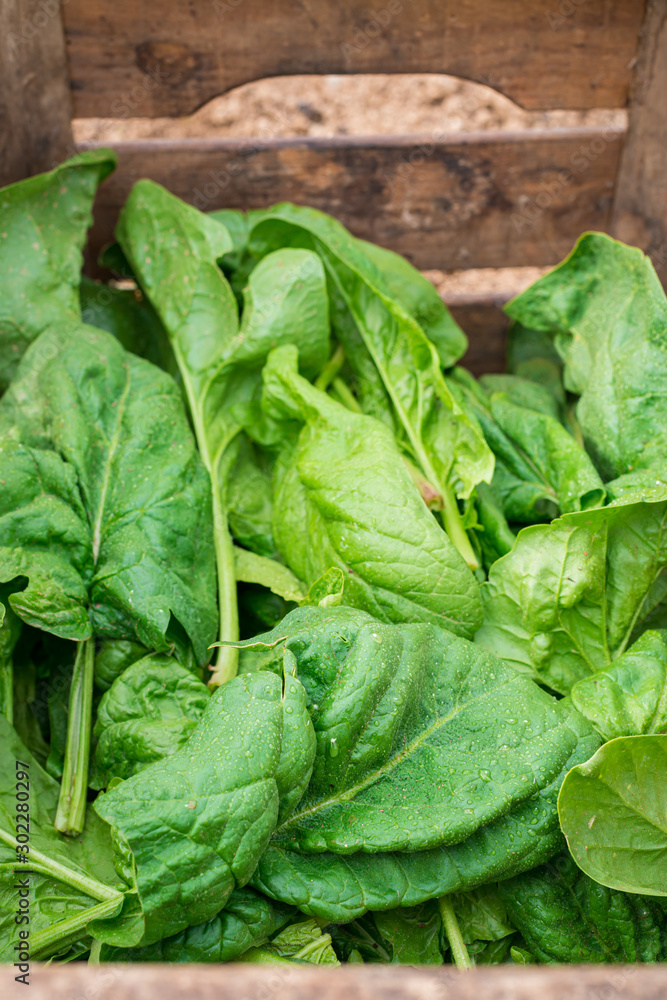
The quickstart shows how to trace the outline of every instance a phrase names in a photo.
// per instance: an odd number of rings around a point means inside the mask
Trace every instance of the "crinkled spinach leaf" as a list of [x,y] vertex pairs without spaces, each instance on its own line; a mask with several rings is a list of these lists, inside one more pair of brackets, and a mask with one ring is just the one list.
[[152,765],[97,798],[94,809],[116,829],[132,851],[136,868],[136,883],[143,909],[144,929],[142,944],[150,944],[213,918],[222,909],[235,888],[248,882],[277,822],[280,806],[307,782],[312,766],[314,741],[301,686],[294,677],[286,675],[284,695],[280,677],[265,672],[241,676],[222,686],[209,701],[205,712],[187,743],[172,755]]
[[206,708],[210,695],[207,687],[188,670],[169,657],[153,655],[136,661],[119,676],[100,700],[93,735],[96,743],[90,787],[105,788],[112,777],[126,779],[154,762],[172,754],[186,742]]
[[521,531],[511,552],[492,566],[488,582],[481,587],[486,618],[476,640],[517,667],[528,671],[557,691],[567,694],[576,682],[604,669],[623,653],[645,628],[665,623],[667,586],[667,502],[634,501],[631,495],[605,508],[564,515],[550,524],[529,526]]
[[498,891],[513,922],[536,959],[545,963],[574,963],[654,962],[664,960],[667,916],[656,902],[603,887],[582,873],[567,855],[561,855],[548,864],[499,884]]

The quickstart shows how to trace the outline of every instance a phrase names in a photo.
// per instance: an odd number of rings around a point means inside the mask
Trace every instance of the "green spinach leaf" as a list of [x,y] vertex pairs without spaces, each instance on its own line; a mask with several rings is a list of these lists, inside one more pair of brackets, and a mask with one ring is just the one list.
[[[304,371],[315,374],[327,358],[329,334],[328,302],[322,265],[313,254],[288,248],[271,255],[253,270],[244,293],[244,308],[240,325],[235,297],[217,262],[234,247],[225,226],[188,206],[151,181],[140,181],[134,188],[120,217],[117,236],[144,291],[161,319],[168,334],[183,381],[200,452],[212,483],[221,639],[232,640],[239,638],[233,551],[227,512],[226,479],[236,456],[228,450],[254,406],[253,399],[261,384],[261,368],[269,351],[286,340],[298,346]],[[237,656],[232,646],[222,646],[212,680],[220,684],[236,674]]]
[[495,563],[482,590],[486,619],[475,639],[508,662],[531,673],[558,692],[568,693],[576,682],[604,669],[623,653],[644,628],[661,625],[665,619],[667,548],[667,503],[636,501],[630,495],[605,508],[564,515],[550,524],[529,526],[521,531],[511,552]]
[[667,764],[667,735],[646,735],[615,739],[601,747],[590,760],[573,768],[568,774],[561,789],[558,802],[560,821],[571,853],[579,868],[597,882],[614,889],[651,896],[667,896],[667,786],[665,779]]
[[532,955],[541,963],[575,963],[655,962],[665,959],[665,912],[653,901],[605,888],[583,874],[566,854],[560,855],[548,864],[499,884],[498,891],[514,924],[520,931]]
[[87,231],[92,222],[91,210],[97,187],[114,169],[117,157],[109,148],[83,152],[49,172],[19,182],[0,190],[0,395],[14,376],[23,354],[37,336],[55,324],[80,321],[81,315],[78,292],[83,259],[82,252]]
[[373,418],[351,412],[308,383],[296,370],[296,348],[285,346],[272,353],[264,371],[264,409],[280,418],[305,422],[295,447],[287,445],[276,468],[274,494],[274,536],[280,553],[298,577],[310,585],[331,567],[338,567],[345,575],[344,602],[366,609],[382,621],[432,621],[470,638],[480,622],[479,584],[421,499],[387,427]]
[[551,335],[564,362],[564,386],[580,397],[575,413],[588,449],[605,479],[611,479],[632,470],[664,467],[667,444],[667,360],[664,349],[664,332],[667,325],[667,299],[649,258],[638,249],[626,246],[601,233],[584,234],[566,260],[506,306],[509,315],[524,325]]
[[314,250],[320,255],[327,272],[334,328],[364,392],[363,409],[392,425],[400,445],[437,489],[447,534],[471,567],[478,563],[463,527],[455,497],[468,498],[477,482],[490,480],[494,460],[476,424],[471,422],[455,400],[442,375],[437,349],[405,307],[385,291],[384,278],[355,239],[336,220],[312,209],[281,203],[259,217],[250,232],[249,251],[260,258],[278,247],[297,246]]

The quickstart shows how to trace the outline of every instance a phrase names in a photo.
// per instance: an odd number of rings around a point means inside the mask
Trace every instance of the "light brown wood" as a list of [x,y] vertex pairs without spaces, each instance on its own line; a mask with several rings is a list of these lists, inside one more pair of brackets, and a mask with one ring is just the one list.
[[181,0],[113,0],[68,0],[64,8],[76,117],[146,117],[186,115],[215,96],[250,80],[288,74],[427,72],[448,73],[487,84],[529,109],[625,106],[633,61],[645,0],[378,0],[375,4],[351,0],[225,0],[186,3]]
[[61,4],[56,0],[0,0],[0,186],[53,167],[58,162],[74,151],[71,130],[71,105],[61,15]]
[[663,282],[667,284],[667,0],[650,0],[643,32],[632,96],[628,135],[620,166],[612,222],[612,232],[621,240],[641,247],[648,252]]
[[285,199],[331,212],[359,236],[403,253],[420,269],[546,265],[560,261],[584,229],[606,229],[623,133],[612,130],[575,129],[565,130],[457,134],[437,140],[401,137],[289,140],[156,140],[115,143],[120,166],[100,191],[91,243],[95,249],[110,240],[119,210],[135,180],[150,177],[206,212],[220,207],[261,208]]
[[[463,973],[446,966],[433,969],[398,966],[345,966],[338,969],[258,966],[254,965],[199,966],[187,965],[110,965],[97,967],[72,963],[48,968],[34,967],[31,973],[31,1000],[144,1000],[564,1000],[663,1000],[667,994],[667,968],[658,966],[515,967],[509,965],[481,968]],[[10,982],[9,997],[22,996],[22,986]]]

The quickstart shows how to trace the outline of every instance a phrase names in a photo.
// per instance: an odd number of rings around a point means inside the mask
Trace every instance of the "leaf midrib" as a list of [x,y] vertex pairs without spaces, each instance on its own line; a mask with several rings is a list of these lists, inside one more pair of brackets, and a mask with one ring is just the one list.
[[417,750],[432,735],[444,726],[464,710],[490,696],[493,692],[488,691],[462,704],[421,732],[418,737],[396,754],[392,759],[373,771],[362,780],[350,788],[325,800],[320,800],[311,807],[293,815],[275,830],[274,837],[291,826],[295,825],[305,817],[310,816],[333,805],[353,800],[368,787],[381,779],[401,764],[403,760]]

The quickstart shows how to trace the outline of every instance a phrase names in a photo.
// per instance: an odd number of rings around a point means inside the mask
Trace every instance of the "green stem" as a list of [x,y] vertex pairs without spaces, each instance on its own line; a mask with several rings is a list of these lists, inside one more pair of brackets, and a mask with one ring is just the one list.
[[92,722],[92,709],[95,647],[93,637],[78,644],[70,690],[67,736],[59,801],[54,825],[58,831],[71,835],[77,835],[82,832],[85,820]]
[[0,711],[6,718],[10,725],[13,724],[13,661],[11,656],[0,658]]
[[78,940],[88,924],[94,919],[102,919],[116,915],[122,902],[122,895],[115,899],[110,899],[83,910],[73,916],[66,918],[32,934],[30,941],[30,957],[34,960],[42,960],[49,957],[56,951],[72,944]]
[[322,391],[326,392],[330,384],[336,377],[339,373],[345,361],[345,356],[343,348],[340,344],[333,354],[323,367],[320,373],[314,383],[315,387]]
[[[214,537],[218,583],[218,598],[220,622],[219,627],[219,641],[239,641],[239,626],[234,549],[233,542],[228,527],[227,513],[222,504],[217,477],[212,475],[214,528]],[[238,668],[238,648],[222,645],[218,650],[209,684],[214,685],[221,685],[235,676]]]
[[337,377],[332,380],[332,395],[348,409],[357,413],[363,413],[361,407],[349,388],[341,378]]
[[449,897],[445,896],[438,900],[439,909],[445,932],[449,942],[453,960],[457,968],[466,969],[472,968],[472,964],[464,941]]
[[[30,860],[22,866],[28,871],[33,871],[51,877],[70,886],[95,899],[102,901],[118,900],[124,893],[93,878],[69,868],[56,860],[31,847],[28,856]],[[15,837],[0,829],[0,842],[16,851],[17,843]],[[18,865],[15,870],[17,874],[22,870]]]

